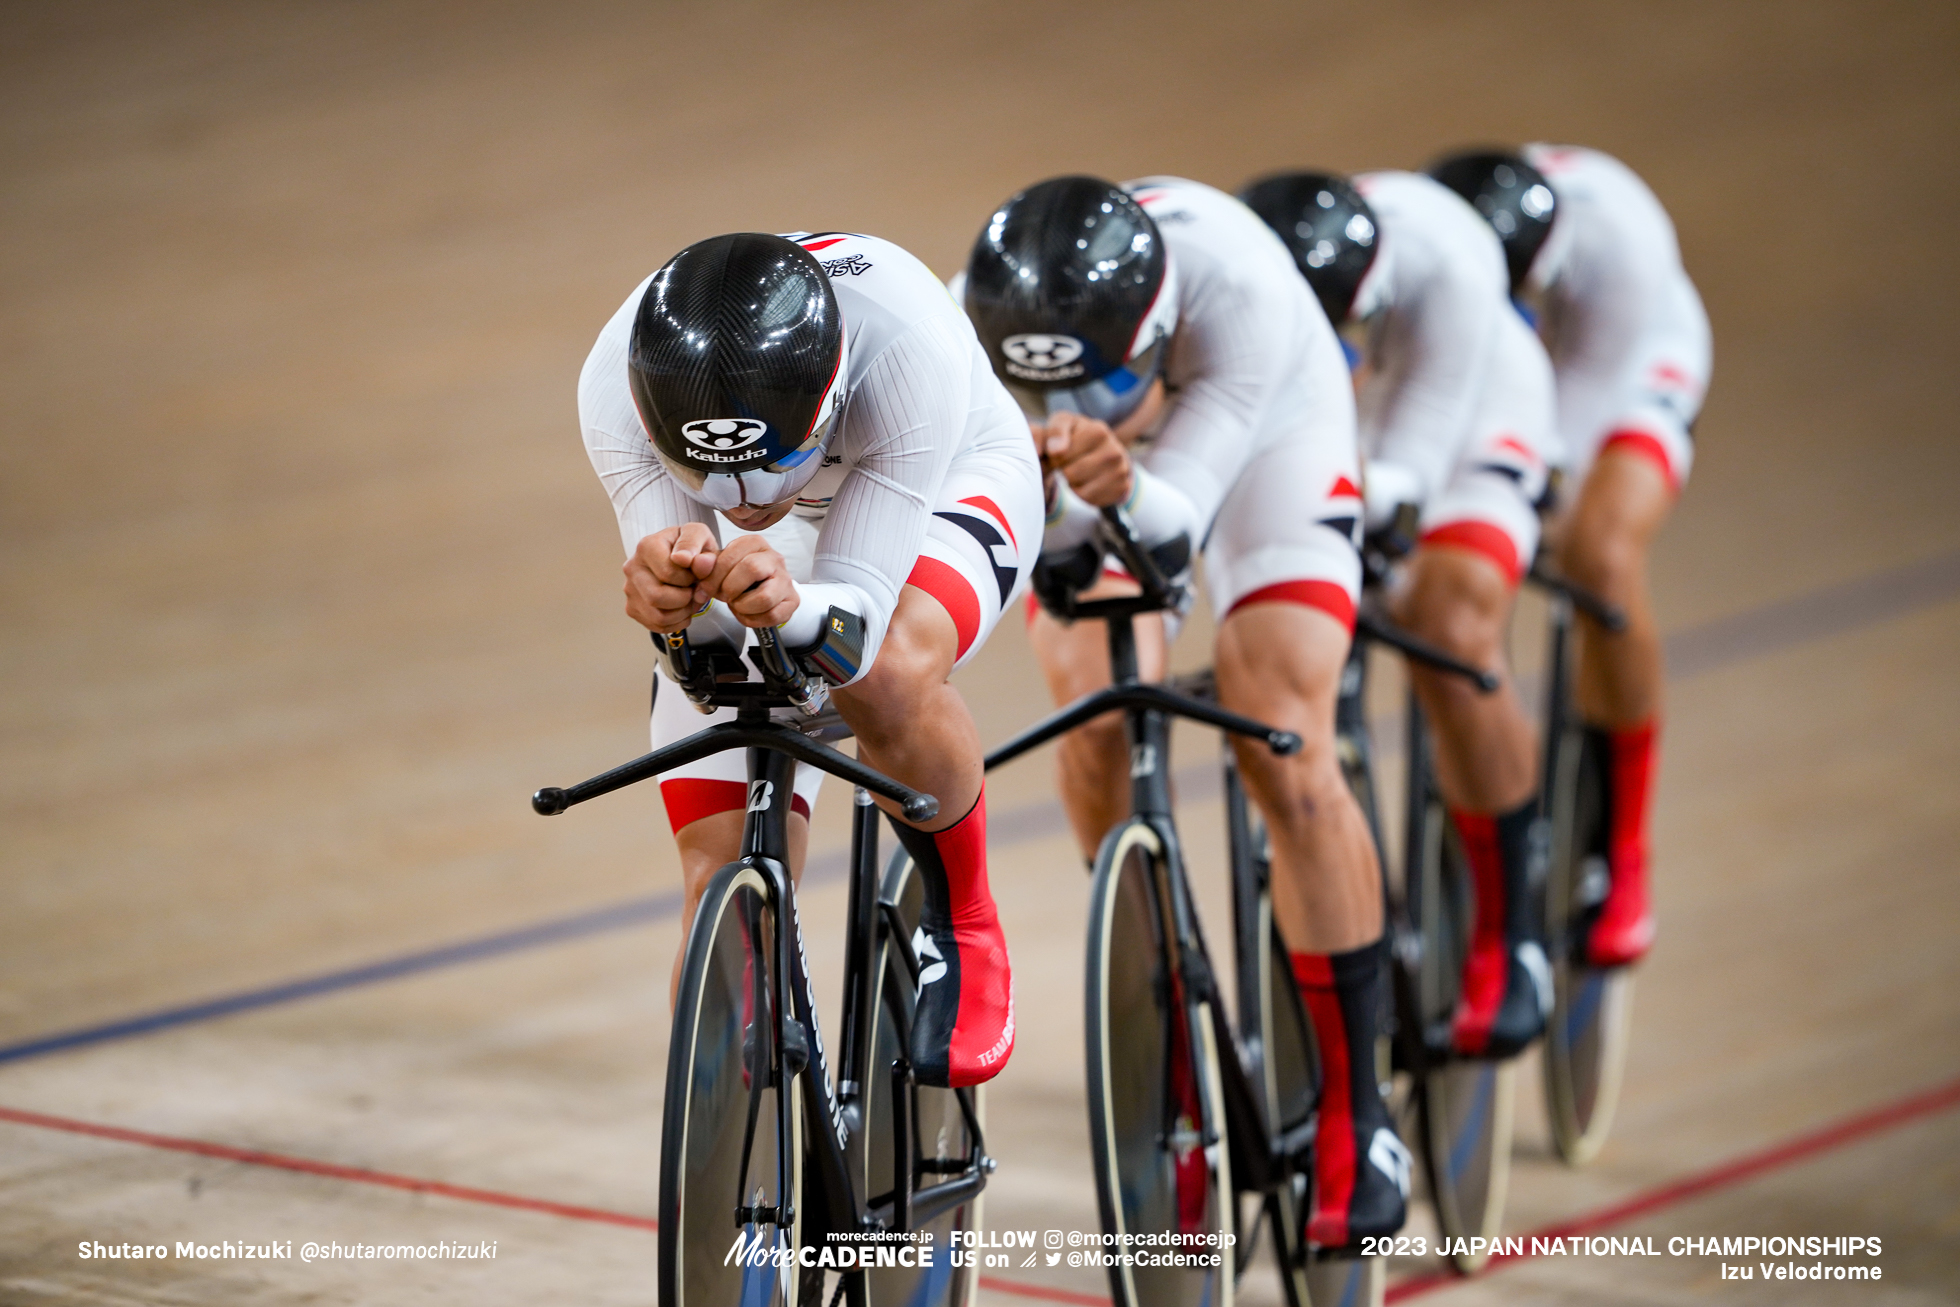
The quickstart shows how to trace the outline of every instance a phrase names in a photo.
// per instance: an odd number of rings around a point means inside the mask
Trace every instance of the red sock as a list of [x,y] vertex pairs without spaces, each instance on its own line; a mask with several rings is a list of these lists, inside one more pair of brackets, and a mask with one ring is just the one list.
[[1657,718],[1636,726],[1598,732],[1606,740],[1607,756],[1608,811],[1607,858],[1610,877],[1609,894],[1588,936],[1588,960],[1598,966],[1624,965],[1640,959],[1653,943],[1654,927],[1649,895],[1647,819],[1654,769],[1658,724]]
[[1453,1040],[1461,1051],[1474,1054],[1483,1051],[1503,998],[1507,975],[1505,878],[1495,816],[1454,811],[1450,812],[1472,874],[1474,897],[1473,929],[1463,970],[1458,1004],[1453,1021]]

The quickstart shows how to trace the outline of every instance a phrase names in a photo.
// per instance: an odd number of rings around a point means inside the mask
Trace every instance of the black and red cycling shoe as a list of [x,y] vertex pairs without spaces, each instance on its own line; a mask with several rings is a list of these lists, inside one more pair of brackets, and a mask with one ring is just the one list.
[[910,1049],[915,1075],[923,1084],[957,1088],[980,1084],[1000,1074],[1013,1050],[1015,1035],[1011,966],[987,878],[985,790],[970,812],[954,825],[931,834],[894,822],[899,837],[921,875],[924,902],[912,945],[921,967]]
[[1604,762],[1606,789],[1604,838],[1608,888],[1604,901],[1584,926],[1584,961],[1596,968],[1626,966],[1641,960],[1652,946],[1656,932],[1648,884],[1647,807],[1652,781],[1657,725],[1653,720],[1637,727],[1614,729],[1587,727],[1587,744]]
[[1387,987],[1387,947],[1385,939],[1356,950],[1329,955],[1292,953],[1293,969],[1314,1030],[1322,1065],[1322,1092],[1316,1133],[1313,1202],[1307,1221],[1307,1242],[1324,1251],[1358,1251],[1364,1239],[1394,1234],[1405,1222],[1412,1156],[1396,1134],[1377,1076],[1376,1052]]
[[1475,895],[1474,922],[1451,1027],[1452,1044],[1459,1055],[1503,1060],[1522,1051],[1543,1033],[1553,1002],[1551,970],[1543,942],[1538,906],[1544,837],[1536,798],[1513,811],[1495,816],[1457,812],[1451,813],[1473,876]]

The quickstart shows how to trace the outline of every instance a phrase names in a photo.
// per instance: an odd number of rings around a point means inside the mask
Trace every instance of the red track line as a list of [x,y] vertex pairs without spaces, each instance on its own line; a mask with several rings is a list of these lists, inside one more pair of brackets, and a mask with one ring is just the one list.
[[[1654,1188],[1586,1214],[1525,1233],[1524,1239],[1549,1239],[1589,1234],[1742,1182],[1899,1125],[1960,1106],[1960,1078],[1892,1103],[1858,1114],[1712,1168]],[[1465,1282],[1464,1277],[1446,1273],[1428,1273],[1390,1286],[1384,1301],[1397,1302]],[[1533,1257],[1530,1253],[1493,1256],[1484,1272]]]
[[[1960,1078],[1644,1192],[1593,1212],[1527,1232],[1524,1239],[1583,1236],[1741,1182],[1895,1127],[1960,1105]],[[453,1199],[646,1230],[658,1229],[652,1218],[559,1203],[307,1159],[0,1107],[0,1121],[308,1174],[437,1195]],[[978,1281],[982,1289],[1078,1307],[1109,1307],[1106,1297],[984,1276]],[[1399,1302],[1466,1281],[1460,1276],[1433,1272],[1399,1282],[1387,1290],[1385,1302]],[[1493,1257],[1486,1271],[1532,1257],[1525,1254]]]
[[0,1107],[1,1121],[231,1161],[452,1198],[457,1200],[546,1213],[572,1219],[650,1230],[658,1229],[655,1219],[536,1199],[256,1150],[121,1128],[20,1110]]
[[992,1276],[980,1276],[977,1284],[982,1289],[1051,1302],[1068,1304],[1072,1307],[1111,1307],[1112,1300],[1108,1297],[1019,1282]]

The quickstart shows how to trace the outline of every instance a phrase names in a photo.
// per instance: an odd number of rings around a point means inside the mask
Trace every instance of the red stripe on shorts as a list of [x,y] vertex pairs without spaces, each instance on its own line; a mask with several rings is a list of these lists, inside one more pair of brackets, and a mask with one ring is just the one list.
[[[677,778],[660,782],[660,788],[673,831],[677,834],[684,827],[703,818],[730,811],[746,809],[748,787],[746,782],[716,779]],[[792,811],[809,819],[810,806],[800,794],[792,797]]]
[[920,556],[907,580],[907,584],[917,587],[933,597],[953,619],[958,636],[957,657],[964,657],[978,635],[981,619],[980,603],[971,586],[957,570],[936,559]]
[[1242,608],[1254,604],[1280,602],[1293,603],[1323,611],[1337,620],[1352,634],[1355,621],[1355,603],[1343,586],[1323,580],[1297,579],[1264,586],[1238,599],[1227,612],[1227,617]]
[[1522,577],[1524,568],[1515,544],[1507,532],[1486,521],[1464,520],[1445,524],[1421,535],[1420,543],[1425,546],[1445,546],[1459,548],[1483,555],[1497,565],[1512,586],[1518,584]]
[[1670,492],[1678,494],[1680,488],[1674,468],[1665,446],[1659,439],[1647,432],[1634,429],[1622,429],[1610,433],[1602,443],[1601,454],[1616,447],[1648,457],[1659,467],[1666,479]]

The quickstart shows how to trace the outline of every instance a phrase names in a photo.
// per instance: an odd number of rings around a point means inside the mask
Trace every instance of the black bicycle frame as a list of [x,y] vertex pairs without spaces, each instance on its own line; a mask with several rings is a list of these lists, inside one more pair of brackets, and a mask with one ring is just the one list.
[[[891,1068],[896,1152],[895,1189],[890,1195],[857,1196],[847,1156],[851,1138],[864,1129],[868,1066],[870,1033],[879,986],[871,967],[881,929],[887,932],[915,985],[919,967],[894,906],[879,901],[877,794],[894,802],[912,822],[934,816],[937,802],[770,717],[771,710],[799,701],[786,692],[783,669],[790,665],[767,632],[755,661],[765,680],[716,684],[705,653],[670,639],[663,652],[698,702],[737,708],[737,721],[715,725],[571,787],[541,789],[532,797],[533,810],[547,816],[698,759],[741,747],[747,751],[748,798],[738,862],[761,875],[777,926],[771,1005],[778,1019],[771,1066],[780,1084],[807,1069],[812,1095],[805,1112],[808,1159],[803,1195],[815,1209],[804,1213],[807,1243],[821,1243],[830,1232],[857,1233],[869,1227],[908,1231],[977,1196],[993,1168],[968,1090],[956,1091],[973,1147],[964,1161],[922,1165],[915,1154],[912,1068],[901,1057]],[[790,866],[788,828],[796,763],[808,763],[855,786],[847,923],[841,1064],[850,1074],[833,1083],[812,991]],[[808,1061],[803,1068],[784,1065],[792,1022],[805,1031]],[[779,1138],[789,1138],[790,1095],[777,1095]],[[927,1170],[957,1177],[921,1188],[917,1182]],[[795,1212],[774,1212],[788,1226]]]

